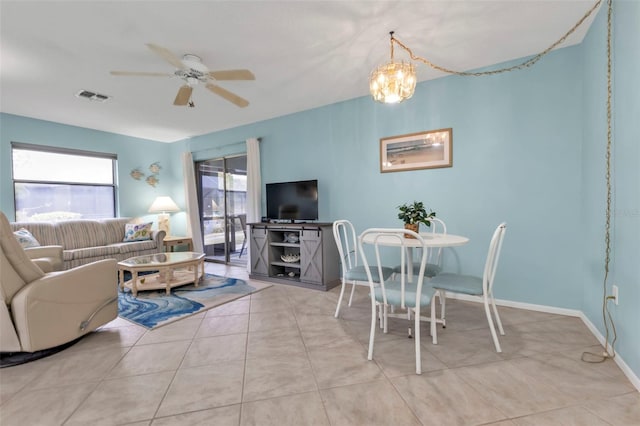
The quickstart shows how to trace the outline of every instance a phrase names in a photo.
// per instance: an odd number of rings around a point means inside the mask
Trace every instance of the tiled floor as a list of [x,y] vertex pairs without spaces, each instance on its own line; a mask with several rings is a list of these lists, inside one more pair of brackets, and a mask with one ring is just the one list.
[[[593,337],[579,319],[500,307],[507,334],[501,338],[503,354],[495,353],[481,306],[453,300],[448,303],[448,328],[439,330],[439,345],[431,345],[427,327],[423,327],[422,376],[414,375],[414,341],[406,338],[406,321],[392,319],[388,335],[377,333],[373,362],[366,360],[370,312],[366,288],[359,287],[353,307],[343,309],[340,321],[332,318],[339,289],[325,292],[275,285],[267,290],[150,332],[119,319],[59,354],[28,364],[0,370],[0,425],[15,425],[383,425],[640,425],[640,395],[611,360],[597,365],[579,361],[584,350],[601,351]],[[248,279],[244,269],[207,264],[208,272]]]

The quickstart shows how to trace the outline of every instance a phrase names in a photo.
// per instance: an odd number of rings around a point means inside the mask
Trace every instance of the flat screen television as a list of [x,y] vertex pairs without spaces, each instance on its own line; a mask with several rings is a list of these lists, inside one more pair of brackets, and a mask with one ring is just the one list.
[[266,184],[266,192],[267,214],[268,219],[299,221],[318,220],[318,191],[317,180],[307,180],[303,181],[271,183]]

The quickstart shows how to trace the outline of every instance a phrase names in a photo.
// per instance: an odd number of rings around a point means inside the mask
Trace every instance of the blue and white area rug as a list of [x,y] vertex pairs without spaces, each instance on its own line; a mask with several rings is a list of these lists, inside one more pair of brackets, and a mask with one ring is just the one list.
[[168,296],[165,290],[143,291],[138,292],[138,296],[134,297],[129,289],[119,293],[119,313],[120,317],[149,329],[156,328],[176,321],[270,287],[271,284],[256,282],[249,284],[240,279],[223,277],[211,274],[206,275],[196,288],[193,284],[173,288]]

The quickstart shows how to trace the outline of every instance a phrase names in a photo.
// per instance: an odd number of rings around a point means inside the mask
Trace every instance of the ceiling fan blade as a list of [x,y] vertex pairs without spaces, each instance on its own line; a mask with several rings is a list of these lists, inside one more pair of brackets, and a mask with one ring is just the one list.
[[231,92],[221,87],[211,83],[207,83],[206,86],[207,89],[229,101],[242,108],[243,108],[249,105],[248,101]]
[[213,71],[209,72],[209,76],[210,76],[217,80],[255,80],[255,76],[251,71],[244,69],[235,70]]
[[182,85],[184,86],[181,86],[178,92],[174,101],[174,105],[178,106],[182,106],[187,105],[191,97],[191,96],[193,89],[191,86],[187,85]]
[[175,75],[173,74],[166,73],[150,72],[139,72],[119,71],[111,71],[110,73],[111,75],[120,76],[140,76],[167,77],[171,77]]
[[168,62],[174,66],[179,69],[184,69],[185,66],[180,59],[175,56],[172,52],[165,48],[151,43],[146,44],[152,51],[160,56]]

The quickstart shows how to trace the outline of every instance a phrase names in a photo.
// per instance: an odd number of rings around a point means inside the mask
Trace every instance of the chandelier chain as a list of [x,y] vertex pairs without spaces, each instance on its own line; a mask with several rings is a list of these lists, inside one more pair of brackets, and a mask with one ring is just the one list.
[[469,72],[453,70],[433,63],[427,59],[415,55],[412,50],[392,35],[391,38],[391,51],[393,57],[393,44],[396,43],[409,54],[410,58],[415,61],[419,61],[434,69],[445,73],[463,76],[482,76],[491,75],[523,69],[532,66],[548,53],[566,40],[598,7],[603,0],[597,0],[591,9],[587,11],[583,17],[566,33],[562,37],[552,44],[546,49],[533,57],[519,64],[504,68],[494,70],[478,72]]

